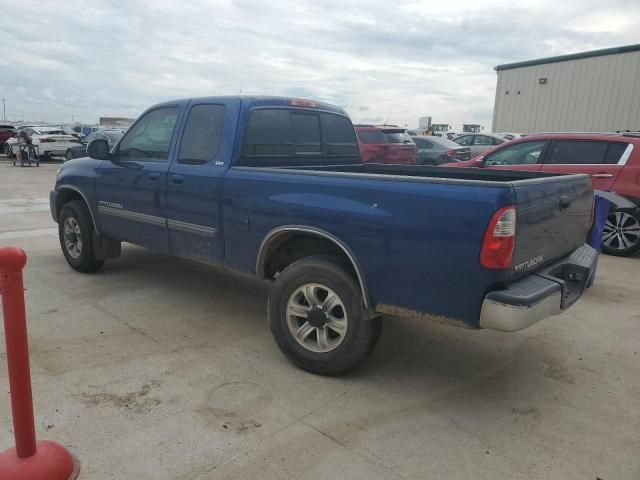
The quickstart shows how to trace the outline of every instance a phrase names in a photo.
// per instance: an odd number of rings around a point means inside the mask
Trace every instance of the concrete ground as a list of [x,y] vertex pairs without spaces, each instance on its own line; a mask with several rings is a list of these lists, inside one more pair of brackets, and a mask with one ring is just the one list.
[[[96,275],[83,275],[70,270],[62,256],[48,208],[48,193],[54,181],[57,164],[45,164],[38,168],[14,168],[0,156],[0,246],[17,245],[27,250],[26,293],[38,438],[60,441],[81,459],[83,479],[190,480],[231,479],[547,479],[640,479],[640,258],[601,257],[597,283],[571,311],[516,334],[468,330],[397,318],[387,318],[380,344],[362,367],[344,378],[323,378],[306,373],[289,364],[276,348],[265,323],[266,287],[251,279],[126,245],[121,258],[110,262]],[[4,345],[0,346],[0,451],[13,445]]]

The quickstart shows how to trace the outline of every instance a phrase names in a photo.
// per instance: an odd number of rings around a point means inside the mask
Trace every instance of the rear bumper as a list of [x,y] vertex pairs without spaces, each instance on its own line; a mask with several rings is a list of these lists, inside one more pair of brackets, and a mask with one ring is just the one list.
[[599,252],[587,245],[583,245],[567,256],[551,265],[545,267],[509,285],[505,289],[493,291],[486,295],[482,305],[479,324],[481,328],[507,332],[522,330],[547,317],[556,315],[567,309],[577,301],[586,289],[590,279],[595,272]]

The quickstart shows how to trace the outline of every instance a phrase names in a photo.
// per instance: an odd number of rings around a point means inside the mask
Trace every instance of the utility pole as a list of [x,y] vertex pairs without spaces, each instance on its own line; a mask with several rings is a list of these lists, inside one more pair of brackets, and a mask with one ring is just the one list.
[[3,108],[3,120],[6,121],[6,99],[4,98],[2,98]]

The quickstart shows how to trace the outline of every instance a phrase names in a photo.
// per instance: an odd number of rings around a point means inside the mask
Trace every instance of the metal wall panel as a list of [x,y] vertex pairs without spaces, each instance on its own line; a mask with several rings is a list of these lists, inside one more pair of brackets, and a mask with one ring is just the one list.
[[[492,132],[519,132],[528,133],[552,131],[593,131],[640,130],[640,51],[630,52],[499,70],[497,74],[497,79]],[[539,78],[547,78],[547,83],[543,85],[539,83]]]

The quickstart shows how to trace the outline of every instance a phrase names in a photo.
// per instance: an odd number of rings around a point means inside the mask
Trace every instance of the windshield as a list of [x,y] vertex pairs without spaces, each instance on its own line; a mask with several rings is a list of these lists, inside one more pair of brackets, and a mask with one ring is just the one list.
[[388,143],[412,143],[411,137],[404,131],[399,131],[384,131],[384,135]]

